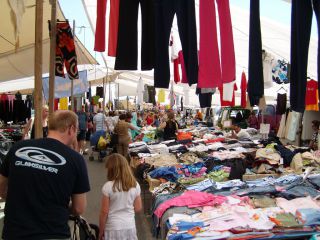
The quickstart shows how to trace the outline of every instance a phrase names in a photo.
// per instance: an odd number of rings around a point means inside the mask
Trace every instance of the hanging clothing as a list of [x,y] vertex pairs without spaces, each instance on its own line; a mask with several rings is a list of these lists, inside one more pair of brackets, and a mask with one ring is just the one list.
[[[305,110],[308,111],[319,111],[319,105],[318,103],[316,104],[306,105],[306,106]],[[320,90],[317,90],[316,95],[316,101],[319,102],[319,97],[318,99],[319,93],[318,95],[319,91]]]
[[56,40],[56,58],[55,62],[56,62],[55,74],[56,76],[65,77],[64,74],[64,67],[66,68],[68,75],[69,79],[79,79],[79,75],[77,65],[77,55],[76,55],[74,39],[70,26],[68,22],[59,22],[57,23]]
[[59,100],[60,99],[56,98],[54,100],[54,111],[55,111],[59,109]]
[[246,75],[244,71],[242,72],[241,81],[241,87],[240,85],[241,91],[241,107],[246,108],[247,102],[247,84]]
[[97,9],[96,16],[97,14],[96,23],[95,40],[94,47],[94,51],[103,52],[105,51],[105,42],[106,16],[106,12],[107,0],[97,0]]
[[[230,89],[226,90],[225,87],[226,86],[230,86],[230,84],[223,84],[223,87],[218,88],[220,93],[220,98],[221,106],[233,106],[231,107],[235,106],[235,91],[239,90],[238,89],[236,84],[234,82],[233,86],[231,85],[233,88],[234,89]],[[226,101],[223,99],[224,93],[224,91],[228,91],[232,93],[232,97],[231,101]]]
[[276,114],[281,115],[285,113],[286,111],[287,99],[287,95],[285,92],[284,94],[278,93],[277,95],[277,99]]
[[19,39],[19,35],[21,31],[22,27],[22,23],[23,15],[25,12],[25,8],[24,1],[14,0],[9,0],[9,4],[13,13],[14,13],[15,23],[15,43],[18,44]]
[[163,89],[159,89],[158,96],[158,102],[160,103],[164,103],[165,101],[165,90]]
[[153,86],[147,86],[148,92],[148,101],[146,102],[151,103],[155,106],[156,104],[155,98],[156,92],[155,87]]
[[[203,0],[199,2],[200,30],[200,40],[199,63],[198,83],[198,87],[203,88],[218,87],[222,85],[222,83],[228,83],[233,81],[236,79],[235,74],[235,55],[234,48],[232,27],[229,3],[229,0],[220,1],[210,0]],[[218,11],[219,13],[221,58],[221,62],[220,60],[217,37],[216,16],[215,2],[217,2]]]
[[68,98],[66,97],[64,98],[60,98],[59,101],[59,109],[62,110],[68,110]]
[[262,51],[261,28],[260,23],[260,0],[250,0],[250,19],[249,42],[249,66],[248,93],[250,101],[250,106],[258,105],[260,99],[264,94],[264,89],[263,70],[261,53]]
[[272,87],[273,85],[272,73],[273,71],[274,57],[273,55],[267,52],[264,52],[263,54],[262,52],[263,69],[264,87],[264,89],[267,89]]
[[144,93],[145,90],[144,87],[143,79],[141,78],[140,78],[138,83],[136,91],[137,95],[137,99],[136,103],[139,105],[141,105],[143,103]]
[[179,42],[175,39],[179,39],[178,38],[174,36],[176,35],[173,32],[171,35],[170,47],[171,45],[171,60],[173,64],[174,74],[174,82],[176,83],[180,82],[179,64],[179,50],[177,42]]
[[[139,3],[141,8],[142,31],[141,54],[141,70],[152,70],[154,66],[154,30],[155,32],[154,23],[154,12],[153,1],[147,0],[121,0],[119,7],[119,21],[117,50],[116,53],[115,70],[137,70],[138,50],[138,31],[137,26],[139,7]],[[163,47],[161,51],[165,51]],[[169,37],[168,35],[167,42]]]
[[143,98],[143,102],[148,103],[149,102],[149,98],[148,85],[146,84],[144,85]]
[[307,82],[306,89],[306,93],[305,104],[307,105],[311,105],[318,104],[317,98],[318,82],[314,80],[311,80]]
[[198,82],[198,67],[197,44],[196,22],[195,13],[195,5],[194,0],[154,0],[155,20],[155,55],[154,78],[154,85],[158,88],[168,88],[170,80],[170,71],[168,57],[169,59],[168,46],[168,40],[170,36],[170,33],[174,16],[176,14],[178,22],[179,34],[184,54],[184,58],[189,86]]
[[110,56],[115,57],[116,55],[117,46],[118,36],[119,15],[119,10],[120,0],[110,0],[110,8],[109,23],[109,27],[108,46],[108,56]]
[[280,60],[278,59],[275,63],[272,69],[272,81],[278,84],[288,84],[290,81],[290,72],[289,70],[290,66],[291,65],[284,60]]
[[[108,56],[116,57],[117,42],[118,34],[119,12],[119,0],[110,0],[110,5],[109,26],[108,49]],[[107,0],[97,0],[97,9],[96,28],[95,37],[94,50],[100,52],[104,52],[105,50],[105,40],[106,18],[106,14]]]
[[184,61],[183,52],[181,51],[179,51],[178,56],[178,63],[180,64],[182,77],[181,79],[181,83],[188,83],[188,81],[185,65]]
[[[308,1],[292,0],[291,32],[291,53],[290,60],[291,64],[290,81],[290,105],[292,109],[299,112],[303,112],[305,109],[306,92],[305,89],[306,89],[308,57],[308,52],[310,40],[312,20],[313,11],[314,11],[317,19],[317,24],[319,29],[320,13],[320,1],[316,0]],[[319,40],[318,42],[318,59],[320,49]],[[320,69],[318,60],[318,76],[320,75],[319,73]],[[318,38],[320,35],[320,31],[318,31]],[[318,87],[319,90],[319,84]]]

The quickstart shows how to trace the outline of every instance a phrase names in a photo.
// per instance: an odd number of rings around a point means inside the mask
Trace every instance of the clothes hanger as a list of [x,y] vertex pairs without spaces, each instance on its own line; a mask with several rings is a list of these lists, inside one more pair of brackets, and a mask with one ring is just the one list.
[[276,91],[279,92],[280,90],[284,90],[286,92],[288,91],[282,86]]

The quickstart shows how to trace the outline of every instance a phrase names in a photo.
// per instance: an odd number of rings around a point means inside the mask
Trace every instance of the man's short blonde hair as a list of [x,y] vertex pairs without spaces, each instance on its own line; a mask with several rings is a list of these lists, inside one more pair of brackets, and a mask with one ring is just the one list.
[[64,132],[69,128],[72,126],[77,127],[78,127],[78,117],[73,111],[67,110],[57,110],[59,111],[55,111],[49,118],[48,125],[49,130],[54,131]]

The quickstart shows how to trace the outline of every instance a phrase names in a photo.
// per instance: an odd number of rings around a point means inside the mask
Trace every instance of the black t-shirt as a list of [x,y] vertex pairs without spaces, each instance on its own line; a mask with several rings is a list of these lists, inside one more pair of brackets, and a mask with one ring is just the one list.
[[52,138],[28,140],[16,143],[10,150],[0,168],[0,174],[8,178],[8,189],[5,210],[4,228],[2,237],[5,239],[58,239],[70,237],[70,231],[67,224],[69,213],[68,205],[72,194],[78,194],[88,192],[90,189],[86,165],[82,156],[64,144]]

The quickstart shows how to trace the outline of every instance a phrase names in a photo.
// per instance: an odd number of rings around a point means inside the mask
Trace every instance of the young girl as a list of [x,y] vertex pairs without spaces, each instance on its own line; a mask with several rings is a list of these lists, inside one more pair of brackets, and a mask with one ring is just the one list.
[[142,207],[142,203],[140,195],[140,187],[133,175],[126,159],[121,155],[115,153],[106,158],[107,180],[102,189],[103,196],[102,198],[99,222],[99,227],[100,231],[99,236],[99,240],[137,240],[135,221],[134,216],[136,212],[140,211]]

